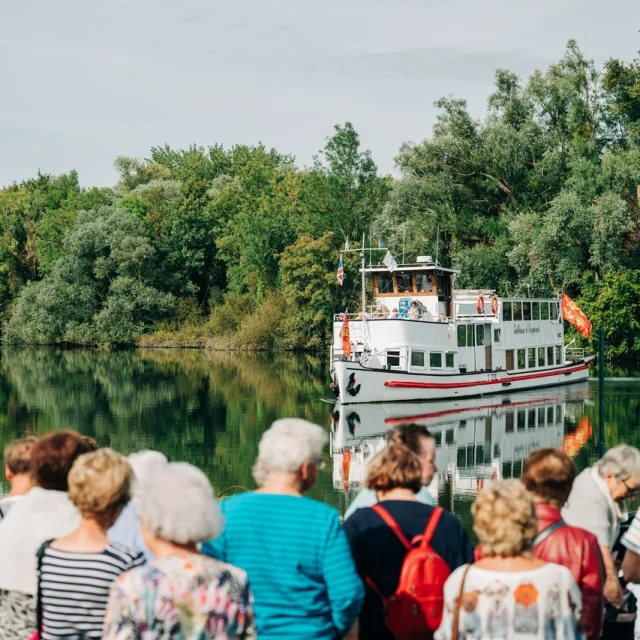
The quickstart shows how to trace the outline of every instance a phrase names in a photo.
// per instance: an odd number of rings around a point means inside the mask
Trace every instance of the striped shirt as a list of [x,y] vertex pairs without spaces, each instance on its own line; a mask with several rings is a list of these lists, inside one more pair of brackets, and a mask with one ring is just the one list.
[[359,612],[364,595],[363,585],[357,574],[347,539],[336,510],[315,500],[294,496],[250,492],[222,501],[221,507],[226,519],[226,528],[220,537],[201,546],[203,552],[247,571],[250,586],[255,598],[254,608],[258,639],[263,640],[283,640],[288,639],[323,640],[344,637],[352,627]]
[[111,584],[125,571],[144,564],[144,557],[141,552],[129,549],[116,543],[110,543],[102,553],[78,553],[58,550],[49,547],[45,550],[39,580],[41,594],[43,631],[40,636],[42,640],[77,640],[102,637],[105,613]]

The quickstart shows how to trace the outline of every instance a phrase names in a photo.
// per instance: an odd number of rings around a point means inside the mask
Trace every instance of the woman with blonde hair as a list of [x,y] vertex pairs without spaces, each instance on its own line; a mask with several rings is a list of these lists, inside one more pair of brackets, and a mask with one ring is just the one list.
[[435,640],[457,640],[462,637],[477,640],[490,640],[523,637],[533,640],[571,640],[584,638],[581,626],[582,610],[581,594],[570,571],[566,567],[541,561],[531,554],[538,532],[533,499],[519,480],[505,480],[492,483],[481,491],[472,507],[474,530],[481,544],[482,558],[477,563],[460,567],[450,575],[445,586],[445,613],[440,626],[435,635]]
[[108,541],[106,532],[111,527],[130,498],[131,485],[133,477],[131,468],[125,457],[109,449],[100,449],[94,452],[81,455],[75,462],[68,475],[69,498],[80,514],[80,522],[77,528],[69,534],[45,543],[38,553],[38,590],[37,607],[38,629],[43,640],[52,640],[60,638],[102,638],[105,611],[110,586],[122,573],[145,562],[142,553]]

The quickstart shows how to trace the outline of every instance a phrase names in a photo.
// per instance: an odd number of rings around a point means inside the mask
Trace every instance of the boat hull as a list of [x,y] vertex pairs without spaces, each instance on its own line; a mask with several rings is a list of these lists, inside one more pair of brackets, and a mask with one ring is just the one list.
[[584,380],[588,377],[588,368],[593,356],[580,361],[568,363],[558,367],[528,371],[509,372],[505,371],[475,372],[461,374],[439,375],[410,373],[385,369],[368,368],[356,361],[342,360],[333,360],[331,368],[332,384],[334,391],[342,404],[351,404],[422,401],[480,396],[567,384]]

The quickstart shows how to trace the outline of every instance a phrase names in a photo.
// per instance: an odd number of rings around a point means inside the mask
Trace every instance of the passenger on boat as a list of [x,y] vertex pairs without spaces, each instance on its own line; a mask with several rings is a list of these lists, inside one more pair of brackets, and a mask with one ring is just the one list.
[[[395,522],[408,542],[423,534],[430,520],[434,515],[436,507],[418,502],[416,495],[423,483],[423,466],[417,455],[404,446],[392,444],[381,451],[370,461],[366,482],[368,488],[375,491],[379,501],[377,505],[357,510],[344,524],[359,574],[367,579],[366,596],[358,622],[358,637],[362,640],[393,640],[394,636],[385,624],[385,605],[381,597],[389,598],[398,587],[401,571],[407,549],[390,526],[375,509],[382,508]],[[431,542],[432,549],[445,561],[450,571],[473,560],[473,546],[459,519],[445,511],[439,511],[439,518]]]
[[568,500],[562,511],[562,516],[568,524],[587,530],[596,536],[600,545],[606,573],[604,596],[615,607],[620,607],[623,603],[623,596],[611,551],[619,535],[621,523],[627,519],[624,500],[640,492],[640,450],[627,445],[619,445],[609,450],[600,461],[580,473],[574,483]]
[[[107,533],[109,540],[143,552],[147,560],[151,560],[152,557],[144,542],[140,527],[140,522],[135,507],[136,501],[135,497],[123,507],[122,512],[114,524]],[[167,458],[161,452],[145,450],[128,455],[128,461],[133,470],[136,483],[142,483],[152,473],[167,464]]]
[[[430,484],[437,470],[435,463],[436,448],[434,439],[430,432],[422,425],[415,423],[406,423],[396,425],[387,431],[386,436],[387,445],[399,445],[406,446],[419,457],[422,467],[422,485],[415,499],[425,504],[434,505],[434,501],[427,488]],[[378,500],[373,489],[364,488],[358,494],[348,508],[344,516],[345,520],[354,514],[358,509],[374,505]]]
[[138,638],[183,638],[203,640],[249,638],[255,637],[252,595],[245,571],[207,556],[197,550],[197,545],[219,535],[225,524],[210,483],[203,472],[188,463],[169,463],[156,469],[135,490],[138,512],[146,544],[154,556],[153,560],[122,575],[111,587],[105,620],[103,640],[116,640]]
[[569,496],[576,474],[576,468],[571,458],[561,451],[553,448],[544,448],[532,452],[525,462],[521,480],[533,497],[538,525],[538,537],[532,553],[539,559],[565,566],[570,570],[581,592],[583,607],[583,626],[587,640],[598,640],[601,635],[604,605],[603,592],[605,577],[602,556],[596,536],[583,529],[565,524],[559,511]]
[[409,312],[409,318],[412,320],[421,320],[423,316],[423,310],[421,306],[416,300],[412,300]]
[[144,563],[144,557],[141,551],[110,542],[105,534],[130,499],[133,476],[131,467],[124,456],[110,449],[105,448],[80,456],[74,463],[68,477],[69,498],[81,515],[80,523],[73,532],[43,544],[38,553],[38,627],[43,637],[49,640],[76,638],[102,638],[104,618],[110,586],[121,574]]
[[9,493],[0,499],[0,522],[8,512],[11,507],[21,500],[24,495],[33,487],[33,478],[31,472],[31,458],[33,449],[38,439],[30,437],[25,439],[17,441],[6,448],[4,453],[5,471],[5,476],[11,487]]
[[395,319],[399,317],[399,313],[397,308],[395,307],[394,307],[388,317],[390,319]]
[[443,313],[440,313],[439,316],[439,322],[441,322],[442,323],[448,321]]
[[92,450],[92,444],[79,433],[65,429],[43,437],[35,444],[32,454],[32,469],[35,485],[10,511],[0,525],[0,639],[29,638],[36,627],[36,552],[46,540],[66,535],[76,528],[80,520],[80,515],[68,497],[68,475],[74,462],[79,456]]
[[314,486],[322,466],[322,452],[326,439],[324,428],[299,419],[283,419],[275,422],[261,437],[254,473],[259,489],[226,499],[220,504],[227,524],[224,533],[217,539],[202,545],[203,552],[245,569],[254,594],[257,634],[260,640],[280,640],[284,638],[301,638],[315,640],[344,637],[355,623],[364,595],[363,585],[357,573],[338,511],[320,502],[304,497],[304,493]]
[[538,530],[532,497],[519,480],[495,481],[480,491],[472,508],[474,528],[482,548],[482,559],[472,565],[461,566],[451,574],[446,583],[444,591],[445,606],[443,618],[434,640],[451,640],[455,630],[458,632],[453,639],[489,640],[526,637],[535,640],[582,639],[583,635],[580,626],[583,612],[581,594],[569,569],[557,564],[544,562],[531,554]]

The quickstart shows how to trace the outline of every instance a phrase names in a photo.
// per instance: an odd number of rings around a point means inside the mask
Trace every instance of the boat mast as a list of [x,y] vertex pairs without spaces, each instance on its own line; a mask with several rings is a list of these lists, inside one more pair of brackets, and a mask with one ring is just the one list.
[[361,283],[362,307],[362,313],[363,323],[365,318],[366,310],[366,302],[365,279],[365,235],[363,232],[363,237],[361,253],[361,269],[362,279]]

